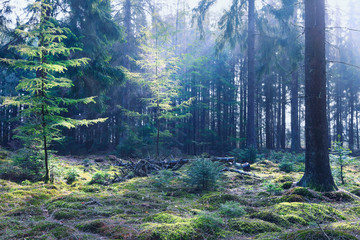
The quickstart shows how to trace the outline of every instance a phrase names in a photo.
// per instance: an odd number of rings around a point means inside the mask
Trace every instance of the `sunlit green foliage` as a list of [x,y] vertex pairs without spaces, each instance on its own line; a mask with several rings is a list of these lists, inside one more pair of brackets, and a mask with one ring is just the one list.
[[71,59],[69,55],[73,52],[82,49],[74,47],[66,47],[63,42],[69,32],[68,29],[59,27],[55,19],[49,16],[52,6],[45,0],[40,1],[36,1],[31,7],[37,14],[39,21],[33,25],[27,25],[17,29],[16,33],[23,38],[27,40],[27,44],[22,44],[11,46],[19,55],[20,59],[10,59],[4,58],[0,60],[15,69],[27,70],[31,73],[31,77],[27,78],[22,78],[16,88],[18,92],[18,96],[4,98],[3,104],[8,106],[12,104],[21,108],[21,117],[22,125],[16,129],[17,137],[24,142],[24,146],[30,151],[36,153],[44,150],[44,157],[46,170],[45,181],[49,181],[48,156],[48,149],[54,141],[58,141],[62,140],[61,128],[75,128],[76,126],[89,125],[104,121],[107,119],[82,120],[66,117],[62,114],[67,112],[67,106],[79,103],[87,104],[95,102],[93,97],[78,99],[64,98],[61,93],[62,89],[70,88],[74,85],[71,80],[61,76],[70,67],[77,67],[85,64],[90,60],[86,58]]

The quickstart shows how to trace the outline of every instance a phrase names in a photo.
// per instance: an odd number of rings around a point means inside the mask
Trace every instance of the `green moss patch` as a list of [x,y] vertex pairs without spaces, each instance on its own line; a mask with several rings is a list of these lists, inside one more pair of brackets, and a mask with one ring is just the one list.
[[42,210],[38,207],[32,206],[28,206],[26,207],[22,207],[16,208],[5,213],[4,216],[27,216],[29,215],[34,216],[38,216],[43,214]]
[[296,187],[291,189],[285,194],[290,195],[297,195],[307,198],[315,198],[314,194],[310,192],[307,188],[301,187]]
[[112,221],[108,219],[94,219],[96,220],[92,220],[86,221],[76,225],[77,226],[75,227],[84,232],[88,232],[93,234],[97,234],[109,237],[111,237],[111,239],[138,239],[137,236],[136,232],[132,229],[126,226],[125,226],[121,223]]
[[356,206],[358,207],[352,207],[347,210],[347,212],[349,212],[351,214],[355,214],[357,218],[358,217],[360,216],[360,206]]
[[142,226],[144,230],[141,234],[141,239],[154,240],[181,240],[200,239],[199,235],[193,225],[189,220],[188,222],[168,223],[147,223]]
[[285,182],[289,183],[290,181],[291,185],[294,181],[294,178],[290,177],[292,176],[284,175],[286,176],[281,176],[275,179],[274,181],[277,183],[287,183]]
[[[342,231],[332,230],[324,230],[324,232],[319,229],[310,229],[306,230],[302,230],[291,233],[286,234],[280,239],[289,240],[302,240],[309,239],[324,240],[328,240],[329,238],[333,240],[357,240],[357,238],[348,233]],[[324,233],[325,231],[326,235]]]
[[282,183],[280,187],[285,190],[288,189],[290,189],[292,186],[293,182],[289,181]]
[[103,233],[107,225],[103,219],[95,219],[97,220],[92,220],[81,223],[76,225],[76,229],[77,228],[82,231],[87,232],[96,233],[94,234]]
[[280,226],[284,227],[288,227],[291,225],[289,221],[287,221],[284,217],[277,214],[273,212],[269,211],[262,211],[250,215],[251,218],[255,218],[263,220],[267,222],[273,223]]
[[222,228],[224,226],[224,222],[222,218],[216,213],[206,212],[201,212],[196,218],[192,219],[192,222],[194,226],[194,228],[202,230],[205,233],[217,234]]
[[354,189],[350,192],[353,194],[359,197],[360,197],[360,188],[355,188],[357,189]]
[[145,222],[149,222],[164,223],[174,223],[183,222],[184,220],[180,217],[170,213],[166,212],[161,212],[145,218],[144,219]]
[[336,230],[341,230],[349,232],[356,233],[358,236],[360,233],[360,222],[339,222],[337,223],[333,223],[329,226],[332,228]]
[[312,221],[316,220],[322,222],[334,222],[341,219],[344,220],[345,218],[339,211],[329,206],[321,204],[313,204],[293,202],[294,203],[280,203],[274,206],[274,211],[281,215],[289,215],[289,214],[298,216],[302,217],[305,221]]
[[233,218],[228,221],[228,226],[229,224],[230,229],[238,231],[242,233],[250,234],[254,234],[268,232],[278,232],[282,229],[275,224],[258,219],[238,218]]
[[296,194],[292,194],[290,195],[286,195],[281,197],[278,201],[279,202],[305,202],[305,201],[304,197]]
[[307,220],[306,222],[302,217],[296,215],[290,214],[286,215],[285,215],[282,217],[292,224],[297,225],[307,226],[308,224]]
[[78,210],[64,209],[60,209],[56,211],[55,211],[53,215],[54,219],[59,220],[66,220],[79,218],[81,215],[81,217],[85,217],[87,215],[83,213],[85,212],[76,211]]
[[87,208],[86,207],[85,202],[69,202],[62,200],[58,200],[60,201],[55,201],[48,204],[47,205],[47,210],[50,212],[52,212],[57,209],[62,208],[66,208],[75,209],[79,210]]
[[329,192],[323,193],[323,197],[324,196],[333,201],[340,202],[352,202],[354,201],[353,197],[348,194],[348,193],[341,191],[337,191],[335,192]]
[[209,210],[217,210],[220,206],[221,204],[225,204],[226,202],[230,202],[230,201],[234,202],[238,202],[244,205],[246,204],[246,201],[245,201],[238,196],[224,193],[218,192],[214,192],[216,193],[211,193],[203,195],[198,201],[200,203],[208,205],[205,207]]
[[276,167],[276,164],[271,161],[267,160],[264,160],[260,161],[254,164],[257,166],[264,167],[264,166],[267,167]]

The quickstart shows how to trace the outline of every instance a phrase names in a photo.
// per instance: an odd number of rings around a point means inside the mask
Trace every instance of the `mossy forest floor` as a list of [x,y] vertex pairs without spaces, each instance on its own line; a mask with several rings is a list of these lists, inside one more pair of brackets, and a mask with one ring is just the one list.
[[[50,184],[24,182],[20,184],[0,179],[0,239],[165,239],[170,240],[193,239],[360,239],[360,196],[360,168],[354,165],[345,169],[349,184],[340,186],[340,191],[331,193],[320,193],[297,187],[290,186],[302,176],[301,172],[286,173],[279,170],[278,164],[263,159],[252,166],[252,172],[261,178],[256,178],[231,172],[225,172],[215,191],[198,192],[187,186],[182,179],[187,166],[176,172],[176,176],[167,186],[160,188],[154,186],[154,177],[133,178],[127,181],[106,186],[88,183],[95,172],[101,170],[112,174],[119,170],[108,161],[97,163],[90,156],[84,167],[83,158],[60,158],[53,163],[55,175],[54,183]],[[79,174],[78,180],[70,185],[61,177],[74,168]],[[224,205],[229,208],[224,210]]]

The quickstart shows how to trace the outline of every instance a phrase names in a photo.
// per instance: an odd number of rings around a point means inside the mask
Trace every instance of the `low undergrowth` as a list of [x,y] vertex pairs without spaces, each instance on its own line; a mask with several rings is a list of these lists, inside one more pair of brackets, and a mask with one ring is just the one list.
[[[167,240],[206,239],[329,239],[359,239],[360,233],[359,217],[360,213],[360,188],[355,181],[340,186],[341,191],[330,193],[319,193],[305,188],[295,187],[294,182],[300,178],[303,173],[282,171],[276,161],[263,160],[252,165],[252,172],[260,178],[229,172],[224,173],[213,188],[201,191],[185,181],[189,166],[185,165],[175,173],[162,171],[161,176],[134,178],[123,182],[107,185],[105,180],[120,170],[106,162],[94,165],[92,158],[87,158],[86,167],[81,159],[58,159],[56,171],[66,173],[65,176],[57,175],[52,184],[24,182],[16,183],[6,180],[0,180],[0,239],[159,239]],[[360,171],[348,171],[346,175],[358,180]],[[358,168],[350,165],[347,169]]]

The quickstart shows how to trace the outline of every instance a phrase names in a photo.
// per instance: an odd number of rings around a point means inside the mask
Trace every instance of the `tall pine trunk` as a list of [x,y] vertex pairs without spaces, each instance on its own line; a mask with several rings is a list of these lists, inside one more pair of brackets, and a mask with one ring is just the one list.
[[281,101],[282,106],[282,110],[281,111],[282,113],[281,118],[282,116],[281,123],[281,148],[284,149],[286,148],[286,90],[285,77],[282,77],[282,101]]
[[247,130],[247,134],[246,138],[247,142],[247,147],[254,148],[256,147],[256,143],[255,114],[255,12],[255,0],[249,0],[248,15],[248,95]]
[[349,129],[349,147],[352,152],[354,149],[354,102],[355,96],[352,84],[351,83],[349,90],[349,110],[350,114]]
[[306,152],[305,161],[305,172],[298,185],[321,191],[331,191],[337,189],[332,176],[329,160],[328,145],[328,131],[326,111],[326,72],[325,49],[325,5],[324,0],[305,0],[305,104],[306,108],[305,123]]
[[300,137],[299,120],[298,122],[299,116],[298,117],[299,108],[299,98],[298,94],[299,88],[298,76],[298,72],[297,70],[292,73],[291,92],[291,150],[296,152],[300,150]]

